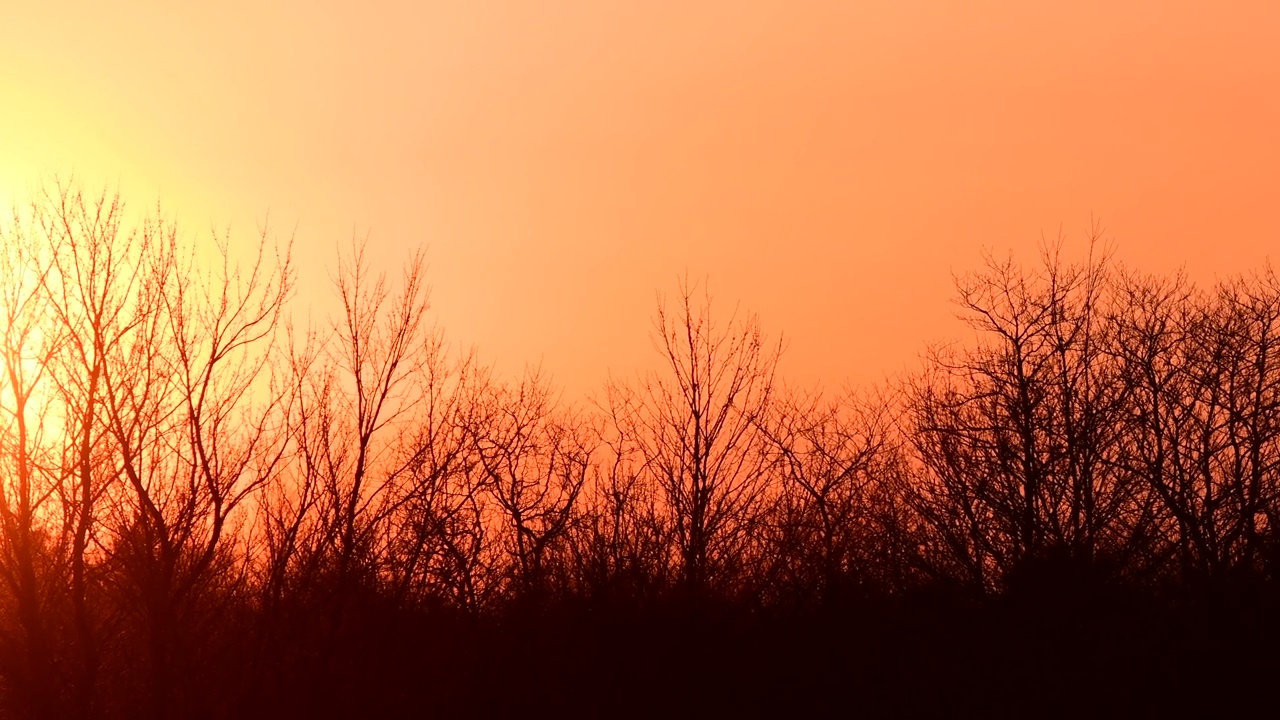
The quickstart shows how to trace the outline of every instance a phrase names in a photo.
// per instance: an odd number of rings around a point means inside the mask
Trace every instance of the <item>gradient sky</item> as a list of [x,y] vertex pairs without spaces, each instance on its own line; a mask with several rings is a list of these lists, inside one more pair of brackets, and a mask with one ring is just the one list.
[[783,372],[797,382],[861,383],[910,365],[927,340],[964,335],[948,302],[952,273],[977,267],[984,246],[1031,259],[1042,233],[1081,240],[1096,216],[1124,261],[1162,272],[1184,265],[1199,279],[1255,267],[1274,252],[1280,196],[1280,3],[878,0],[867,2],[529,0],[520,2],[223,2],[6,0],[0,10],[0,194],[7,200],[47,173],[76,173],[88,186],[118,185],[135,209],[161,202],[190,234],[228,226],[243,241],[266,219],[299,248],[300,304],[321,307],[335,248],[358,233],[391,270],[419,244],[428,246],[435,313],[450,335],[510,371],[537,359],[573,394],[598,386],[610,367],[625,374],[653,358],[647,334],[656,290],[672,291],[678,275],[707,276],[722,309],[740,303],[790,339]]

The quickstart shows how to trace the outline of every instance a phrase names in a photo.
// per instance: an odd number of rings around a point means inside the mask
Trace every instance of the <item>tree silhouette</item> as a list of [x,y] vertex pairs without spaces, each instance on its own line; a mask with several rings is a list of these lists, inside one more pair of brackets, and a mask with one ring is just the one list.
[[695,595],[714,588],[728,573],[752,540],[751,532],[759,517],[767,491],[766,437],[757,429],[772,401],[774,376],[780,347],[768,347],[755,317],[731,318],[722,330],[712,316],[709,295],[695,305],[695,287],[683,282],[674,313],[661,301],[655,322],[655,343],[667,366],[667,374],[647,377],[638,388],[614,387],[610,399],[624,431],[636,444],[645,477],[660,490],[675,548],[680,583]]
[[1061,551],[1088,564],[1129,544],[1138,528],[1131,526],[1129,511],[1137,491],[1132,477],[1114,472],[1114,416],[1127,402],[1119,368],[1110,360],[1111,329],[1105,318],[1109,289],[1105,258],[1077,266],[1064,265],[1053,246],[1047,248],[1041,269],[1032,276],[1010,261],[988,260],[987,271],[959,279],[959,302],[968,323],[987,339],[971,350],[936,349],[925,373],[908,384],[909,433],[923,472],[906,490],[933,537],[925,561],[935,573],[948,574],[979,590],[998,588],[1015,566]]
[[472,434],[475,444],[475,453],[485,478],[485,490],[499,516],[505,554],[509,556],[518,592],[537,597],[548,589],[547,563],[569,531],[575,516],[575,504],[593,466],[590,438],[574,417],[553,406],[552,397],[537,373],[527,375],[516,387],[492,386],[486,400],[481,400]]
[[1115,263],[1095,235],[1077,262],[1056,242],[1030,267],[998,258],[957,280],[957,303],[976,341],[931,349],[918,372],[878,389],[831,392],[788,386],[776,377],[781,345],[767,340],[753,314],[716,315],[705,288],[683,281],[671,301],[659,298],[652,337],[663,367],[632,381],[610,381],[597,401],[576,407],[537,369],[505,379],[431,325],[423,255],[414,255],[397,284],[374,274],[362,244],[340,255],[333,287],[340,309],[331,325],[297,332],[287,321],[293,278],[290,256],[262,236],[255,255],[236,263],[223,236],[211,265],[159,213],[133,222],[116,196],[85,196],[72,184],[55,187],[0,227],[0,714],[34,718],[483,715],[529,711],[623,715],[678,707],[692,712],[1010,714],[1044,706],[1116,709],[1174,702],[1163,687],[1194,687],[1210,701],[1246,696],[1275,670],[1252,647],[1279,639],[1280,375],[1277,353],[1280,283],[1269,267],[1199,288],[1184,275],[1148,276]]
[[772,574],[786,579],[779,595],[817,603],[838,603],[870,585],[883,589],[901,581],[903,550],[898,544],[901,530],[895,483],[901,478],[901,452],[889,401],[882,397],[866,397],[850,394],[831,400],[818,393],[791,393],[776,404],[765,426],[780,475],[779,502],[774,506]]

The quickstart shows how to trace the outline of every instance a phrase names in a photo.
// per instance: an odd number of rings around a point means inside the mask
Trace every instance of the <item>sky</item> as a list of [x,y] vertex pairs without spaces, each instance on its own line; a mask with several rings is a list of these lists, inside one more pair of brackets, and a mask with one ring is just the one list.
[[786,336],[782,373],[800,384],[867,384],[914,365],[927,342],[966,336],[951,304],[954,275],[978,268],[984,248],[1034,261],[1040,239],[1062,233],[1078,247],[1096,220],[1123,262],[1160,273],[1183,267],[1200,280],[1260,267],[1276,248],[1280,176],[1280,2],[942,0],[798,1],[545,0],[339,3],[0,0],[0,200],[18,199],[43,177],[75,175],[87,187],[116,186],[134,209],[161,205],[193,239],[226,229],[244,246],[264,227],[294,242],[299,276],[298,307],[325,313],[337,249],[363,237],[379,267],[393,274],[419,246],[427,249],[434,316],[453,340],[510,373],[537,362],[572,396],[655,361],[649,334],[657,292],[674,293],[680,276],[704,279],[720,311],[757,312],[767,332]]

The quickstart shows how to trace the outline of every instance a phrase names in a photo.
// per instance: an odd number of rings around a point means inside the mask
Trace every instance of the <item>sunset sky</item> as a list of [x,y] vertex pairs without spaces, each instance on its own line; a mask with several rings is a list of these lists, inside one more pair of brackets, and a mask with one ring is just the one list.
[[1097,217],[1122,261],[1160,272],[1184,266],[1199,279],[1261,266],[1280,238],[1280,2],[880,0],[835,2],[565,0],[336,3],[5,0],[0,11],[0,195],[6,204],[44,176],[75,174],[86,187],[117,186],[136,210],[160,203],[194,237],[218,226],[247,243],[267,217],[278,236],[294,235],[300,278],[298,304],[323,309],[336,248],[368,233],[370,251],[392,272],[418,246],[427,245],[435,314],[453,338],[510,371],[537,360],[573,395],[650,362],[649,326],[656,290],[674,291],[677,276],[707,277],[720,307],[757,311],[766,329],[789,337],[783,373],[799,383],[864,383],[911,365],[927,340],[964,336],[949,304],[952,274],[977,267],[984,246],[1032,260],[1041,234],[1080,241]]

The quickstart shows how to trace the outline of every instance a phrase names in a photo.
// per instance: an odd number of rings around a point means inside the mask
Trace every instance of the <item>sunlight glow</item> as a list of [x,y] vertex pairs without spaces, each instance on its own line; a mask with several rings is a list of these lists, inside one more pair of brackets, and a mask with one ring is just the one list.
[[51,375],[54,345],[47,308],[39,307],[39,287],[41,282],[34,259],[22,254],[23,244],[10,227],[6,227],[4,255],[0,259],[3,286],[0,290],[0,429],[7,445],[17,441],[20,424],[25,425],[26,441],[30,447],[56,441],[62,434],[63,422],[55,401],[56,393]]
[[7,356],[0,365],[3,377],[0,381],[0,428],[8,443],[16,441],[18,429],[18,397],[23,398],[22,419],[25,425],[28,446],[51,448],[61,441],[64,427],[63,413],[44,358],[43,332],[37,327],[30,334],[26,346],[20,349],[16,364]]

